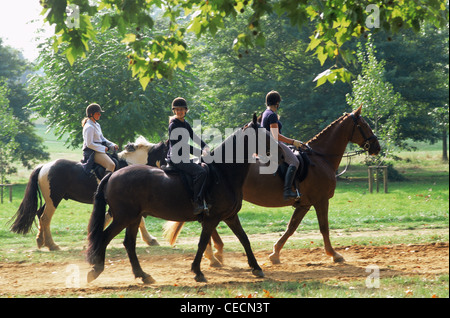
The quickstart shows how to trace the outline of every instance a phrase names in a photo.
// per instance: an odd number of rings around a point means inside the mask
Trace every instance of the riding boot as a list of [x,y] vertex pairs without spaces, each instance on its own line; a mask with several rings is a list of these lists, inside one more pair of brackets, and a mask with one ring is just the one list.
[[297,169],[297,167],[291,164],[288,168],[285,176],[285,180],[283,190],[283,195],[285,200],[288,200],[292,198],[297,198],[297,194],[293,191],[292,192],[292,187],[295,176]]
[[198,200],[194,201],[193,200],[194,211],[194,215],[200,215],[204,210],[204,206],[203,202],[202,202]]

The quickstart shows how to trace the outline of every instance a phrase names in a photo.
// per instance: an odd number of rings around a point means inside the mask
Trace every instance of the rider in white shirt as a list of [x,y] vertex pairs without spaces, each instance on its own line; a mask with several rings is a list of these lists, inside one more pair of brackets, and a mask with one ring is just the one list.
[[110,148],[118,149],[118,146],[104,137],[102,133],[101,127],[98,121],[100,119],[102,111],[100,105],[93,103],[86,108],[86,118],[84,118],[82,122],[83,130],[83,150],[86,158],[86,153],[91,154],[94,150],[94,159],[95,163],[99,164],[105,168],[107,172],[113,172],[115,169],[115,165],[113,161],[106,153]]

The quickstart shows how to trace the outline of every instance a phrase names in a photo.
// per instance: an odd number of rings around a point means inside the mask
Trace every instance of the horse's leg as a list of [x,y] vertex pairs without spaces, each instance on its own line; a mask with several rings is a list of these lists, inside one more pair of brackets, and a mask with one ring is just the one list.
[[286,231],[274,245],[273,248],[273,253],[269,255],[270,261],[274,264],[280,264],[280,252],[286,242],[290,236],[294,234],[299,225],[306,214],[309,210],[311,206],[301,206],[296,208],[288,224]]
[[151,284],[156,281],[149,275],[144,272],[141,267],[136,254],[136,238],[139,227],[140,221],[141,223],[141,218],[138,220],[127,227],[124,241],[123,243],[126,249],[132,268],[134,274],[136,278],[138,277],[142,278],[144,284]]
[[251,248],[250,242],[245,232],[242,227],[237,214],[230,219],[225,220],[226,223],[237,237],[243,246],[245,250],[248,259],[248,263],[252,270],[253,275],[260,277],[264,277],[264,273],[258,264],[256,259]]
[[214,229],[218,225],[219,221],[215,221],[210,219],[205,219],[202,224],[202,231],[200,237],[196,254],[194,260],[192,264],[191,269],[195,274],[195,280],[198,282],[207,282],[207,281],[203,273],[201,272],[200,267],[201,261],[206,248],[211,237],[211,234]]
[[212,247],[212,239],[210,239],[210,241],[208,243],[204,253],[205,258],[209,260],[210,262],[210,266],[213,267],[221,267],[222,265],[220,262],[214,255]]
[[214,229],[211,236],[214,243],[214,247],[216,248],[216,252],[214,255],[218,261],[222,264],[223,264],[223,250],[224,244],[219,235],[216,229]]
[[145,222],[144,217],[141,217],[141,220],[139,226],[140,235],[142,240],[150,246],[158,246],[160,245],[157,240],[155,236],[150,235],[145,226]]
[[103,240],[101,250],[98,258],[93,266],[92,270],[88,274],[87,278],[88,284],[95,279],[103,272],[106,252],[106,248],[113,238],[121,232],[125,227],[125,225],[120,223],[113,219],[113,222],[104,230],[103,235]]
[[50,197],[45,197],[44,195],[45,201],[45,205],[44,210],[42,214],[39,219],[38,233],[36,237],[37,246],[40,248],[43,246],[47,247],[51,251],[56,251],[61,249],[53,240],[51,232],[50,227],[51,220],[55,212],[56,208],[53,203]]
[[325,248],[326,254],[333,257],[334,262],[345,262],[343,256],[336,252],[332,246],[329,236],[328,209],[329,211],[329,201],[330,200],[326,199],[314,205],[319,224],[320,231],[323,237]]
[[108,225],[112,222],[112,215],[111,217],[110,213],[107,212],[105,215],[104,229],[106,229]]

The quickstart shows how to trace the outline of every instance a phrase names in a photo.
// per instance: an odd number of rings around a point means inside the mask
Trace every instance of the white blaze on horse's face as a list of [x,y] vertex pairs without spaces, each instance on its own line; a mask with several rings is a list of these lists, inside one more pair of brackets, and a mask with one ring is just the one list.
[[142,164],[147,164],[148,160],[148,153],[150,149],[155,145],[148,142],[144,137],[140,136],[136,141],[136,142],[129,147],[127,145],[126,149],[118,154],[119,158],[125,160],[129,165]]

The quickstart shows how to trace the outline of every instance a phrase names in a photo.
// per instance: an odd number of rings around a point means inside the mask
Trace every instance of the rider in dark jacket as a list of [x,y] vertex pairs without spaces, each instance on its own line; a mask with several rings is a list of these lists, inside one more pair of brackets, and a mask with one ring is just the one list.
[[[197,215],[203,212],[205,208],[204,199],[204,190],[207,174],[206,170],[199,165],[190,161],[189,154],[200,154],[206,155],[209,151],[209,147],[193,131],[190,125],[185,119],[186,114],[188,110],[187,102],[184,98],[178,97],[172,101],[172,110],[175,116],[171,116],[169,120],[169,149],[167,155],[167,161],[180,170],[191,176],[193,180],[194,204],[194,214]],[[202,151],[199,150],[188,144],[189,138],[201,146]],[[189,153],[184,150],[189,149]]]

